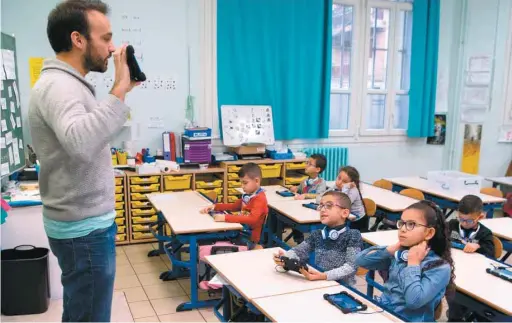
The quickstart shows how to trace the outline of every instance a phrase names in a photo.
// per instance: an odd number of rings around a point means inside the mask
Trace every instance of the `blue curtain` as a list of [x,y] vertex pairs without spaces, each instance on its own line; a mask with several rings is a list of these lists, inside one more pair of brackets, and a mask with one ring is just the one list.
[[410,105],[408,129],[407,133],[409,137],[423,137],[432,136],[434,131],[434,122],[437,76],[440,8],[440,0],[415,0],[413,6],[413,19],[411,63]]
[[332,0],[217,0],[217,63],[219,116],[221,105],[272,105],[275,137],[279,140],[327,138],[329,129],[330,78],[331,58],[331,22]]

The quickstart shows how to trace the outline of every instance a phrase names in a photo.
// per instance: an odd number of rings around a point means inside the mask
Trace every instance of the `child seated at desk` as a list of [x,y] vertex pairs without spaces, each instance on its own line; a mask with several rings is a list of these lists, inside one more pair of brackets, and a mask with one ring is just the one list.
[[[356,168],[351,166],[345,166],[340,169],[339,174],[335,182],[335,187],[329,189],[328,191],[340,191],[348,195],[351,201],[352,205],[350,210],[351,214],[349,216],[348,220],[351,221],[350,226],[352,229],[356,229],[362,232],[368,232],[369,223],[369,219],[366,215],[366,210],[360,188],[360,175]],[[319,202],[321,197],[317,197],[317,202]]]
[[447,290],[453,292],[454,269],[449,238],[449,233],[442,210],[432,202],[426,201],[421,201],[410,206],[403,212],[401,220],[397,221],[398,233],[398,242],[389,246],[376,246],[365,250],[357,256],[356,265],[371,270],[389,270],[389,277],[384,286],[384,290],[380,299],[381,303],[412,322],[434,322],[434,314]]
[[[314,199],[318,196],[321,196],[327,189],[327,185],[325,179],[318,177],[325,169],[327,165],[327,160],[325,156],[321,154],[312,154],[308,160],[305,172],[309,177],[308,179],[303,182],[298,186],[294,186],[290,188],[290,191],[297,194],[294,198],[298,200]],[[293,230],[292,233],[295,242],[299,244],[304,241],[304,237],[303,233],[297,230]]]
[[492,231],[482,224],[478,222],[485,217],[483,210],[483,202],[478,196],[472,195],[466,195],[460,200],[458,207],[458,219],[453,219],[448,222],[448,226],[450,231],[450,238],[465,245],[463,251],[469,253],[477,252],[493,259],[495,255],[495,250]]
[[251,235],[250,239],[253,247],[258,246],[262,232],[263,225],[268,214],[268,206],[265,193],[261,187],[261,183],[262,173],[260,167],[254,163],[247,163],[240,168],[239,175],[244,193],[241,198],[234,203],[226,204],[217,204],[207,207],[200,212],[207,213],[212,210],[217,211],[241,211],[241,215],[219,214],[215,214],[213,219],[217,222],[226,222],[246,224],[251,228]]
[[325,226],[323,229],[312,232],[304,242],[286,252],[281,251],[273,257],[276,264],[283,265],[279,257],[283,255],[290,258],[297,258],[304,261],[308,261],[310,252],[314,252],[316,265],[326,272],[320,272],[310,267],[306,270],[300,272],[309,280],[340,280],[347,284],[355,284],[355,275],[357,268],[355,264],[355,257],[362,249],[362,238],[360,232],[356,230],[350,229],[346,226],[346,220],[350,213],[351,202],[346,194],[339,192],[332,191],[324,194],[319,205],[320,222]]
[[[463,251],[467,253],[472,253],[476,252],[492,258],[495,258],[495,248],[493,240],[493,235],[490,229],[478,222],[485,217],[483,210],[483,202],[478,196],[472,195],[466,195],[460,200],[458,208],[458,219],[449,220],[448,225],[450,232],[450,237],[452,241],[456,241],[465,245]],[[453,300],[449,300],[448,320],[451,322],[461,322],[468,311],[467,307]]]

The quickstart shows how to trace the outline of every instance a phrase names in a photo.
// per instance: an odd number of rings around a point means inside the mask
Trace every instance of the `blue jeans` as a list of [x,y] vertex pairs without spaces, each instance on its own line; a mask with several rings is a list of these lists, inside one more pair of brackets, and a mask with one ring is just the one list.
[[64,288],[62,322],[110,322],[116,265],[115,246],[115,238],[117,227],[115,221],[110,227],[93,231],[88,235],[83,237],[70,239],[57,239],[49,238],[50,248],[57,258],[62,272],[61,280]]

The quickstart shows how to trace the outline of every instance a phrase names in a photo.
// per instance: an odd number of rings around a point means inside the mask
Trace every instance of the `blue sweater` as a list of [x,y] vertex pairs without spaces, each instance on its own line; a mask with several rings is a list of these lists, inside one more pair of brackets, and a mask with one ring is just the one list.
[[440,303],[450,279],[451,273],[450,265],[446,263],[424,270],[425,266],[431,262],[440,260],[442,259],[431,250],[419,266],[408,266],[407,262],[399,261],[382,246],[377,247],[372,247],[361,252],[356,259],[356,265],[371,270],[389,270],[389,279],[384,285],[384,291],[381,297],[382,304],[389,307],[397,313],[414,322],[430,322],[434,321],[434,314],[436,306]]

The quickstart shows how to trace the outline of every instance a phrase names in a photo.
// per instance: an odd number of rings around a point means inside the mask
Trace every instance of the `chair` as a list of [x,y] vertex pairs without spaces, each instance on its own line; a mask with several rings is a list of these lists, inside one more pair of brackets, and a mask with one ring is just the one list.
[[424,195],[421,191],[414,189],[405,189],[399,192],[401,193],[398,194],[406,196],[419,200],[423,200],[425,199]]
[[217,193],[215,191],[211,191],[205,194],[205,195],[212,203],[216,203],[217,201]]
[[375,216],[377,208],[376,203],[371,199],[367,198],[363,198],[363,202],[366,210],[366,215],[370,217],[371,217]]
[[435,309],[434,318],[437,321],[439,321],[443,312],[443,303],[442,298],[440,302],[438,305]]
[[393,186],[393,185],[390,181],[383,179],[381,179],[374,182],[373,185],[377,187],[389,190],[392,190]]
[[503,198],[504,197],[503,192],[496,188],[490,187],[485,187],[480,190],[480,193],[496,197],[501,198]]
[[503,252],[503,244],[499,238],[495,236],[493,236],[493,241],[495,249],[495,253],[494,257],[497,259],[499,259],[501,256]]

